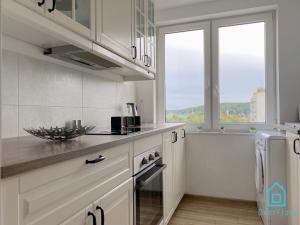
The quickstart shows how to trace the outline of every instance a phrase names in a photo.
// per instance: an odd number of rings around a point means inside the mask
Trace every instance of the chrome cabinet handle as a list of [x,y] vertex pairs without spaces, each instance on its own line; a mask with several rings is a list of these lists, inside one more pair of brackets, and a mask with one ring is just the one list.
[[148,55],[144,55],[144,64],[147,68],[148,67],[149,61],[149,56]]
[[93,221],[93,225],[97,225],[96,217],[95,214],[89,211],[87,215],[90,216],[92,216]]
[[56,0],[53,0],[52,3],[52,8],[48,9],[48,12],[51,13],[55,10],[56,4]]
[[105,157],[101,155],[96,159],[92,160],[86,160],[86,162],[84,163],[89,164],[95,164],[105,160]]
[[187,130],[183,129],[182,128],[183,134],[182,138],[185,138],[186,136],[186,131]]
[[134,51],[133,55],[133,59],[134,61],[137,57],[137,47],[136,46],[132,46],[133,51]]
[[38,6],[40,7],[45,4],[45,0],[40,1],[42,2],[38,2]]
[[103,208],[99,206],[96,206],[96,210],[100,210],[101,214],[101,225],[105,225],[105,216]]
[[172,143],[176,143],[178,139],[178,135],[176,131],[173,131],[172,134],[174,135],[175,139],[176,140],[172,141]]
[[298,155],[300,155],[299,151],[298,153],[296,147],[296,142],[299,141],[300,141],[300,139],[298,138],[296,139],[295,139],[293,143],[294,153]]

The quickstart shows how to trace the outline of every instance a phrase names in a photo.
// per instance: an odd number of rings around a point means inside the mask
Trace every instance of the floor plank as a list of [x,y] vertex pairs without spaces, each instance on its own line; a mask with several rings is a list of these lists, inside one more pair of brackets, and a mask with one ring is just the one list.
[[257,214],[257,210],[256,203],[254,202],[239,201],[223,199],[204,197],[197,196],[185,195],[182,200],[170,221],[168,225],[263,225],[261,218]]

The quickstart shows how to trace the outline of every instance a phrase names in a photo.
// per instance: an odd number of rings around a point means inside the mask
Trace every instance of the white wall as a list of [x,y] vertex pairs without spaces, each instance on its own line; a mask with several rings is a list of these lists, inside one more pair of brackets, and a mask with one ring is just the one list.
[[173,23],[180,23],[199,19],[229,15],[236,11],[235,14],[239,11],[251,11],[253,12],[258,10],[258,8],[269,8],[275,6],[278,10],[278,52],[279,60],[278,64],[279,80],[279,96],[280,122],[298,121],[297,105],[300,105],[300,87],[299,89],[300,81],[299,75],[300,67],[300,38],[300,27],[296,25],[300,19],[300,4],[299,0],[226,0],[222,1],[216,1],[177,8],[162,10],[157,13],[157,17],[158,23],[164,24]]
[[1,106],[2,116],[2,138],[21,136],[26,135],[24,128],[36,128],[42,126],[63,126],[67,120],[78,119],[83,120],[83,124],[91,125],[95,125],[100,129],[110,129],[110,116],[122,115],[126,107],[125,102],[136,102],[135,89],[135,84],[132,82],[120,82],[112,81],[66,68],[65,67],[38,60],[30,57],[5,50],[3,56],[3,67],[1,79],[2,83],[2,102]]
[[187,166],[186,177],[187,181],[186,188],[186,192],[189,194],[205,196],[227,198],[231,199],[256,200],[255,181],[255,163],[254,140],[254,135],[216,134],[188,134],[186,141]]

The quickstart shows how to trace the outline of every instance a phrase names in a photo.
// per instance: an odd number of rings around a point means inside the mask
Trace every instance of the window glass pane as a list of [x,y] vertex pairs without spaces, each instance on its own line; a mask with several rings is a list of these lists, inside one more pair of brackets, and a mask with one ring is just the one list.
[[166,94],[166,122],[179,122],[202,123],[204,122],[204,49],[204,30],[196,30],[194,31],[182,32],[178,33],[166,34],[165,39],[165,60]]
[[256,23],[232,26],[219,28],[219,76],[220,98],[220,121],[223,123],[234,122],[238,123],[249,122],[265,122],[265,65],[265,23],[261,22],[262,23]]

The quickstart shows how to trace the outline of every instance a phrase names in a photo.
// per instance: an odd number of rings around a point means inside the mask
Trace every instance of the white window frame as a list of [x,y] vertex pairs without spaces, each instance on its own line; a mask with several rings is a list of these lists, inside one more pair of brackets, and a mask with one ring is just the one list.
[[[212,80],[213,90],[212,94],[213,116],[212,114],[213,122],[213,128],[218,129],[222,127],[226,130],[249,130],[249,128],[264,129],[276,124],[276,114],[277,109],[276,104],[276,82],[275,63],[274,26],[273,17],[273,13],[264,13],[260,14],[222,19],[214,20],[212,22]],[[223,27],[247,24],[256,23],[259,22],[265,22],[265,36],[266,40],[265,53],[265,67],[266,111],[266,119],[265,123],[252,122],[246,123],[220,123],[220,110],[219,108],[220,104],[219,81],[219,43],[218,28]]]
[[204,30],[204,87],[204,117],[205,121],[201,124],[196,124],[201,127],[206,128],[211,127],[212,115],[211,110],[211,94],[210,90],[211,80],[211,71],[210,40],[210,26],[211,28],[210,22],[198,22],[196,23],[191,23],[187,24],[164,27],[159,28],[158,35],[158,57],[159,61],[158,66],[158,90],[157,98],[158,106],[158,113],[157,117],[159,122],[165,122],[166,103],[165,76],[165,35],[175,33],[191,31],[198,30]]
[[[226,130],[249,130],[250,128],[261,129],[266,129],[277,123],[278,118],[277,105],[277,93],[276,88],[277,80],[275,62],[276,62],[275,27],[275,13],[270,12],[256,14],[243,16],[239,16],[185,24],[159,27],[158,32],[158,69],[157,67],[158,75],[156,81],[157,89],[157,122],[161,123],[165,122],[166,116],[165,114],[166,110],[165,77],[165,34],[189,31],[202,29],[204,32],[204,43],[205,47],[204,52],[204,58],[205,92],[205,101],[204,105],[205,113],[205,120],[204,124],[189,124],[194,127],[201,127],[205,130],[218,130],[222,127]],[[265,79],[266,89],[266,119],[265,123],[257,123],[253,122],[249,123],[220,123],[219,102],[220,104],[218,66],[219,62],[218,51],[218,28],[222,27],[254,23],[256,22],[265,22],[266,28],[266,50],[265,48],[266,56]]]

